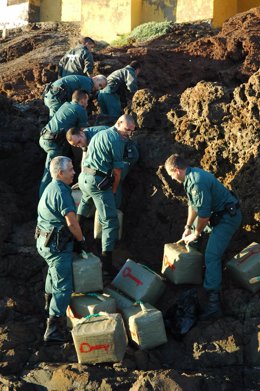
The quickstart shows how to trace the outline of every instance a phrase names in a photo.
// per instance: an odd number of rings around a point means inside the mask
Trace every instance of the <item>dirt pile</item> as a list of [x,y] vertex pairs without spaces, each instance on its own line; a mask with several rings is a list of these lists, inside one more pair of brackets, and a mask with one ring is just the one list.
[[[211,391],[215,389],[255,391],[259,389],[259,372],[260,358],[258,346],[260,317],[259,296],[235,287],[224,270],[223,301],[226,316],[217,322],[199,322],[180,342],[169,336],[169,343],[154,350],[141,352],[129,347],[123,363],[111,365],[78,366],[73,345],[46,347],[41,342],[45,324],[43,302],[45,264],[35,251],[33,237],[36,215],[38,185],[43,168],[44,154],[38,146],[39,131],[48,119],[47,111],[40,100],[45,83],[56,79],[58,61],[79,33],[77,24],[35,24],[22,31],[16,31],[2,42],[0,53],[0,114],[1,118],[0,167],[1,186],[0,239],[1,244],[0,277],[0,391],[12,390],[129,390],[133,391],[160,390],[192,390]],[[138,127],[136,138],[140,148],[140,160],[125,183],[125,195],[122,208],[125,216],[125,231],[124,238],[115,252],[115,260],[119,265],[128,257],[147,264],[160,271],[164,243],[176,241],[182,233],[186,214],[186,200],[182,187],[170,181],[162,165],[172,152],[185,152],[192,163],[212,171],[227,185],[236,190],[242,202],[243,226],[234,239],[225,257],[224,263],[233,255],[253,241],[259,241],[260,208],[258,195],[260,190],[259,149],[259,105],[260,91],[259,52],[259,7],[246,13],[238,15],[226,22],[220,32],[213,31],[206,23],[176,25],[171,33],[146,45],[134,45],[118,49],[110,47],[95,53],[96,67],[94,72],[107,74],[136,58],[144,64],[139,90],[127,110],[136,116]],[[175,301],[176,295],[183,288],[169,284],[159,306],[164,311]]]

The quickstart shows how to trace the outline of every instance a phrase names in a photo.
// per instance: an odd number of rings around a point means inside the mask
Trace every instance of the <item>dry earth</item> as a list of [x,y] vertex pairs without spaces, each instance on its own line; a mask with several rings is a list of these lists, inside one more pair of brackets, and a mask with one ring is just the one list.
[[[242,228],[235,237],[224,259],[223,301],[226,317],[216,322],[199,322],[180,342],[169,336],[169,344],[150,351],[138,351],[130,346],[123,362],[119,364],[90,366],[78,365],[73,344],[46,348],[41,342],[46,320],[42,313],[45,265],[34,249],[33,229],[35,225],[38,187],[44,163],[44,154],[38,145],[39,131],[49,118],[40,96],[46,83],[57,78],[57,61],[74,42],[80,31],[77,24],[35,24],[13,32],[0,45],[0,113],[1,123],[0,160],[1,205],[0,220],[0,391],[126,390],[137,391],[160,390],[209,391],[256,391],[260,389],[260,318],[259,293],[254,295],[236,286],[225,271],[225,262],[251,242],[259,240],[260,206],[259,114],[260,106],[260,7],[227,20],[221,31],[213,31],[207,23],[176,25],[168,35],[145,44],[118,48],[108,47],[95,53],[96,73],[108,74],[113,70],[125,65],[132,59],[139,59],[143,65],[140,87],[128,109],[136,116],[138,127],[136,138],[141,152],[140,161],[126,180],[123,207],[125,218],[124,237],[114,254],[115,264],[121,265],[128,256],[160,271],[164,243],[179,240],[185,220],[186,202],[182,187],[169,181],[162,165],[168,155],[176,151],[185,152],[192,163],[212,171],[228,186],[236,190],[241,200],[244,218]],[[164,312],[175,300],[176,294],[185,288],[168,284],[166,292],[158,306]],[[96,113],[93,105],[93,121]]]

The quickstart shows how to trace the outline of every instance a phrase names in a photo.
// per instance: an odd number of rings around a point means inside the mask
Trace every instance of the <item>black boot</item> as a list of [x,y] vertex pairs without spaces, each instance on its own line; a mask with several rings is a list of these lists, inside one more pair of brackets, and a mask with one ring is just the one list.
[[223,313],[221,308],[220,299],[220,295],[219,291],[209,291],[208,294],[208,302],[206,307],[203,312],[200,316],[200,320],[202,320],[215,319],[223,316]]
[[46,293],[44,294],[45,304],[44,309],[46,313],[47,317],[49,313],[50,300],[51,302],[52,295],[48,293]]
[[59,343],[64,343],[70,341],[69,334],[66,334],[66,318],[64,317],[60,317],[50,316],[47,320],[47,325],[46,330],[44,336],[44,341],[46,342]]
[[112,251],[103,251],[101,255],[102,268],[103,270],[104,276],[106,276],[113,279],[117,273],[117,272],[116,268],[112,265]]

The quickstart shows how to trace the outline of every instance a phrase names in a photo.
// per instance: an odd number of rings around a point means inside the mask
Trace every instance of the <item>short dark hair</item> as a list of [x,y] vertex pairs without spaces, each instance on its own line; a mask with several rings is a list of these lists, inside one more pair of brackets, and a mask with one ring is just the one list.
[[139,69],[141,69],[141,65],[138,61],[134,60],[135,61],[132,61],[129,65],[136,70]]
[[72,95],[72,100],[78,102],[82,99],[86,97],[87,95],[88,97],[88,94],[86,90],[75,90]]
[[165,166],[166,170],[167,168],[171,170],[172,169],[176,169],[176,168],[180,169],[184,169],[188,167],[188,164],[184,158],[178,154],[174,154],[169,157],[168,158],[165,162]]
[[81,39],[79,41],[80,43],[84,45],[84,44],[89,43],[93,44],[94,46],[95,44],[95,42],[92,38],[88,37],[81,37]]
[[81,128],[77,127],[73,127],[69,129],[66,133],[66,138],[68,142],[71,141],[72,137],[72,136],[77,135],[79,135],[81,131]]

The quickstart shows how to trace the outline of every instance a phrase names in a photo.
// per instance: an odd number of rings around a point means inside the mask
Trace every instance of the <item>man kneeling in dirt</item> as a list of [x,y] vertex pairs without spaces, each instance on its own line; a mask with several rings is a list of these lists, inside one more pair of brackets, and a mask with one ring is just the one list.
[[237,198],[216,179],[214,175],[199,168],[190,167],[182,157],[177,154],[169,156],[165,163],[165,168],[170,177],[183,185],[189,201],[188,215],[182,238],[186,244],[197,241],[209,222],[211,232],[205,252],[205,260],[206,270],[203,285],[208,294],[208,304],[200,318],[203,320],[221,316],[222,312],[220,302],[220,293],[222,278],[222,270],[221,259],[233,235],[240,226],[242,218]]
[[78,222],[76,218],[76,207],[71,194],[71,186],[75,172],[70,158],[63,156],[53,158],[50,164],[50,169],[52,181],[46,188],[42,196],[38,205],[38,217],[36,230],[35,234],[37,249],[40,254],[48,264],[48,270],[45,285],[45,310],[49,312],[49,317],[47,321],[47,327],[44,336],[44,342],[54,342],[63,343],[69,339],[69,335],[66,331],[66,309],[70,301],[70,297],[72,292],[72,262],[73,238],[77,241],[81,250],[86,249],[86,245],[85,240]]

